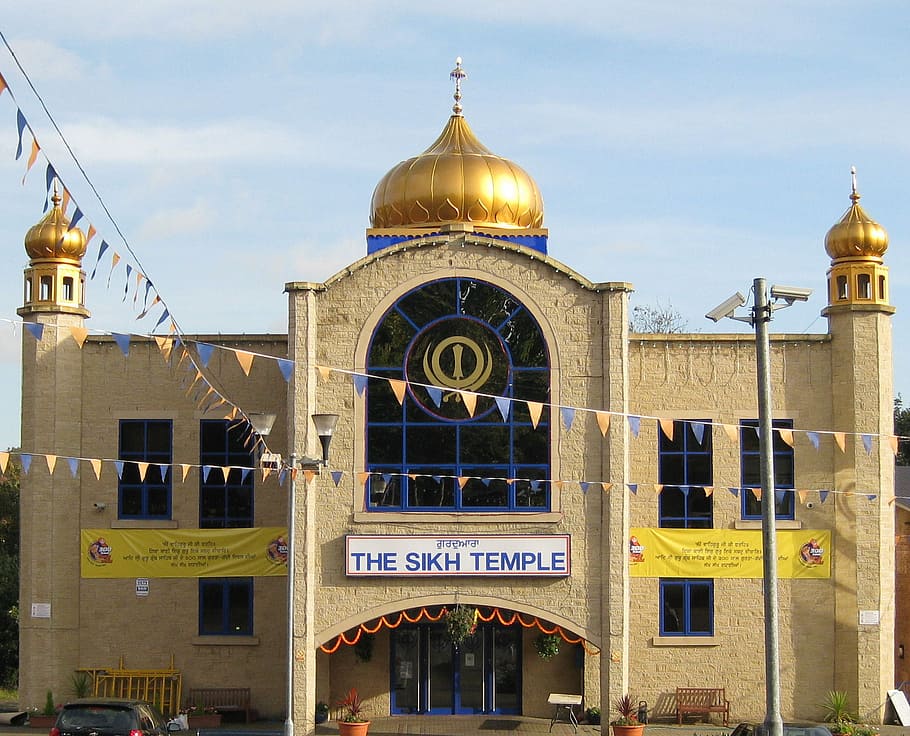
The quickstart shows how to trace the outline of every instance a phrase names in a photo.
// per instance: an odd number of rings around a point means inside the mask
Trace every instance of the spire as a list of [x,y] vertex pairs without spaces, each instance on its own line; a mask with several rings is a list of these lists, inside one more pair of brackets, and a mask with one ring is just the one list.
[[462,67],[462,59],[459,55],[455,60],[456,66],[450,73],[450,79],[455,82],[455,88],[454,97],[455,103],[452,108],[454,115],[461,117],[463,112],[460,102],[462,98],[461,87],[461,81],[468,76]]

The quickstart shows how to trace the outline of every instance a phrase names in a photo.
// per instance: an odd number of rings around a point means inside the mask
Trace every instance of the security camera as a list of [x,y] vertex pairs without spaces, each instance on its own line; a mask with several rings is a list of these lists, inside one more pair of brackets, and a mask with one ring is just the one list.
[[807,301],[813,290],[809,288],[798,287],[790,286],[772,285],[770,291],[770,295],[772,299],[779,299],[785,301],[789,304],[799,301],[803,302]]
[[732,316],[736,308],[743,306],[747,299],[738,291],[735,294],[707,313],[705,316],[715,322],[717,322],[721,319]]
[[814,502],[810,502],[812,501],[805,503],[805,507],[808,509],[813,509],[815,506]]
[[97,511],[102,511],[106,509],[106,503],[102,502],[95,502],[94,501],[93,506]]

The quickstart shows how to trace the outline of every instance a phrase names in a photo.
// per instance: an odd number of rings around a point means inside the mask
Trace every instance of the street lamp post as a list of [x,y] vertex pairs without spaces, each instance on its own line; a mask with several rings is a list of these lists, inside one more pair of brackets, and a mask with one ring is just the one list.
[[780,666],[778,608],[776,527],[775,520],[775,492],[773,458],[773,433],[771,387],[769,323],[774,310],[792,305],[796,301],[806,301],[812,290],[796,287],[772,286],[769,299],[765,278],[755,278],[753,282],[754,304],[748,316],[737,316],[734,311],[745,304],[746,299],[738,292],[705,316],[716,322],[724,317],[749,323],[755,329],[758,396],[758,406],[763,558],[763,597],[765,624],[764,639],[765,657],[766,695],[765,733],[771,736],[782,736],[783,728],[780,706]]

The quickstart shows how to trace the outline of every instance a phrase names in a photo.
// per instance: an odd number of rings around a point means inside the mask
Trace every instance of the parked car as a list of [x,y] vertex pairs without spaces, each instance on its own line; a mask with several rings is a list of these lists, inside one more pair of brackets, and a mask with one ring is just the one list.
[[55,725],[50,732],[50,736],[143,736],[169,736],[170,732],[180,730],[177,724],[170,725],[155,706],[147,702],[133,699],[109,698],[84,698],[65,704],[60,711]]
[[[783,723],[783,736],[832,736],[831,732],[826,726],[812,723]],[[769,736],[769,733],[763,723],[744,722],[738,724],[731,733],[730,736]]]

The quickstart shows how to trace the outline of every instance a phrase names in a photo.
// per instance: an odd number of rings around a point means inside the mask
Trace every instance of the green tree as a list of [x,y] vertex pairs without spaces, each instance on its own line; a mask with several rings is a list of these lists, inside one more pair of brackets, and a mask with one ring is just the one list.
[[902,398],[899,393],[894,402],[894,434],[898,436],[898,452],[896,458],[896,464],[903,466],[910,465],[910,408],[905,408],[902,402]]
[[20,466],[11,458],[4,474],[0,475],[0,686],[15,686],[18,672],[18,619],[19,577],[19,506]]

